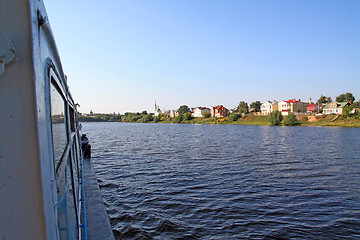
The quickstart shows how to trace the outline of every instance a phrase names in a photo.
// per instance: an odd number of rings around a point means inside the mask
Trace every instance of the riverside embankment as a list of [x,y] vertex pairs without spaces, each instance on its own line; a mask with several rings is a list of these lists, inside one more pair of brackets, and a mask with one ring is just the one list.
[[[147,123],[145,122],[154,123],[170,123],[193,124],[225,124],[248,125],[271,125],[269,118],[269,116],[259,115],[255,115],[247,114],[241,117],[234,121],[229,117],[223,118],[192,118],[188,119],[182,118],[179,122],[179,119],[175,118],[171,118],[164,116],[156,118],[153,117],[148,114],[144,115],[140,114],[136,115],[136,114],[131,118],[125,118],[116,114],[97,114],[93,116],[82,116],[79,118],[80,122],[130,122]],[[297,119],[298,121],[297,126],[323,126],[346,127],[360,127],[360,120],[359,116],[355,115],[351,116],[337,115],[323,115],[321,116],[298,116]],[[143,116],[149,116],[148,118]],[[281,123],[280,126],[284,124]]]
[[[360,127],[360,119],[351,116],[349,117],[344,116],[340,115],[324,115],[322,116],[298,116],[297,118],[298,122],[297,126],[323,126],[346,127]],[[183,121],[180,123],[195,124],[227,124],[250,125],[271,125],[269,118],[269,116],[259,115],[244,115],[244,116],[235,121],[232,121],[228,118],[223,118],[219,119],[213,118],[195,118],[188,120]],[[171,123],[173,120],[168,119],[160,122]]]

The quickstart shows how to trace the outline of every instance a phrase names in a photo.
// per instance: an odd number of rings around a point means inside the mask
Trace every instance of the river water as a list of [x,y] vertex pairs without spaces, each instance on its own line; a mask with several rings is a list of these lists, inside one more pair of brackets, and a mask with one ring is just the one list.
[[83,133],[87,133],[92,146],[92,159],[116,239],[360,239],[360,128],[314,127],[284,127],[262,126],[163,124],[117,123],[83,123]]

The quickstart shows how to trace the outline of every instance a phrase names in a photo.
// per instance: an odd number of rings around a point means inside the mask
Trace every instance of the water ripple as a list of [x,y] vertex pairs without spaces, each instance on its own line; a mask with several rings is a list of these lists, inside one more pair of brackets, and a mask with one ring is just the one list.
[[96,169],[98,180],[116,239],[360,239],[360,159],[360,130],[349,128],[322,128],[210,125],[152,124],[94,123],[83,123],[83,129],[91,140],[93,151],[93,163]]

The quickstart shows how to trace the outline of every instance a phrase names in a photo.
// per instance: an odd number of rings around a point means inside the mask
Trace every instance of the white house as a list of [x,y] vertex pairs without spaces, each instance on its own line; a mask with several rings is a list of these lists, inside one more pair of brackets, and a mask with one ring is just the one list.
[[283,113],[286,112],[288,112],[290,109],[290,104],[286,101],[282,101],[278,103],[278,110]]
[[269,101],[267,101],[263,103],[260,108],[262,116],[263,115],[269,115],[272,111],[272,103]]
[[207,112],[211,113],[210,109],[205,107],[198,107],[194,109],[192,115],[194,117],[203,117],[204,113]]
[[175,115],[176,117],[176,110],[170,110],[169,115],[172,119]]

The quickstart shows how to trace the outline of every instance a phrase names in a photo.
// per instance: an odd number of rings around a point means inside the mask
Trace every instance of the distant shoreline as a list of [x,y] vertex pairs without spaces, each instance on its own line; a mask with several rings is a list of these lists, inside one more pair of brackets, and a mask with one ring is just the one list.
[[[268,116],[264,115],[245,115],[236,121],[232,121],[227,118],[219,118],[221,119],[213,118],[195,118],[188,120],[184,120],[180,122],[174,122],[174,119],[166,119],[160,120],[156,122],[152,121],[148,121],[147,123],[167,123],[190,124],[207,124],[246,125],[264,125],[271,126]],[[324,115],[325,116],[316,117],[318,121],[314,122],[302,121],[305,119],[299,118],[299,124],[294,126],[308,126],[315,127],[319,126],[326,127],[360,127],[360,119],[353,117],[348,117],[341,115]],[[135,121],[122,121],[119,119],[115,121],[108,119],[89,117],[85,117],[83,116],[79,118],[79,122],[116,122],[139,123],[145,123],[139,120]],[[285,126],[281,124],[277,126]],[[338,117],[335,119],[336,116]]]

